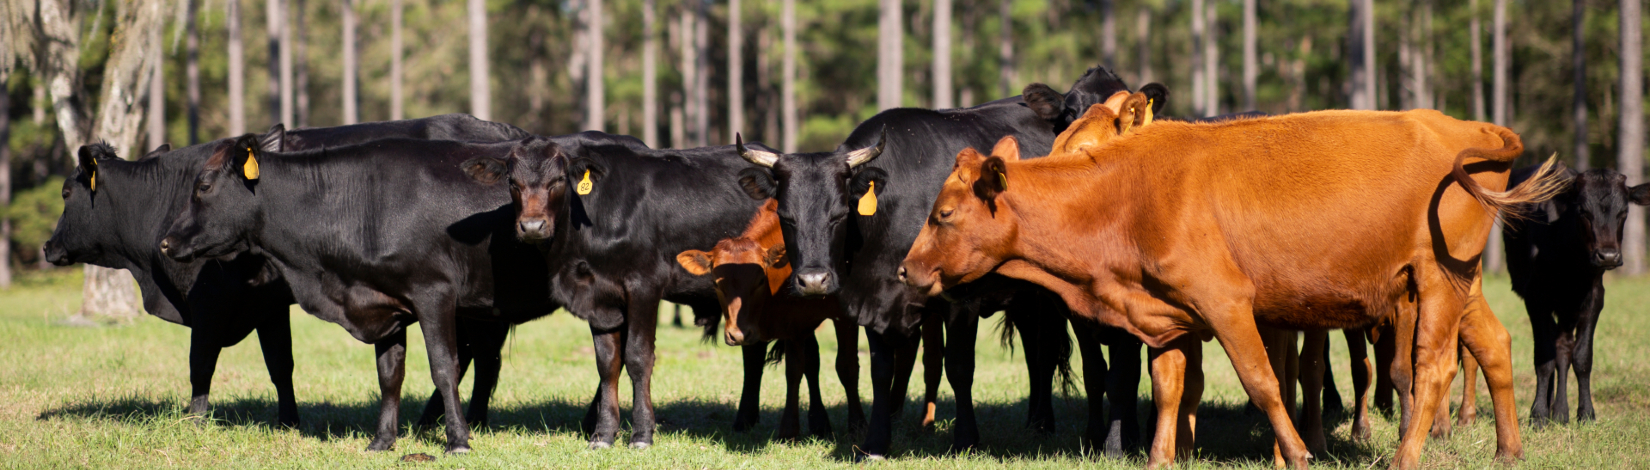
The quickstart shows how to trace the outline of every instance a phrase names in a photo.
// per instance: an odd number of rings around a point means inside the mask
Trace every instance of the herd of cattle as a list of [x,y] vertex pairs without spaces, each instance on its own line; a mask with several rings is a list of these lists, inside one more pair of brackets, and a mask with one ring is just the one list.
[[[1053,430],[1052,388],[1077,345],[1090,406],[1084,443],[1117,456],[1141,444],[1135,403],[1144,344],[1157,413],[1148,466],[1166,466],[1191,447],[1203,384],[1201,341],[1220,340],[1245,389],[1276,431],[1276,463],[1299,467],[1325,448],[1319,391],[1325,384],[1327,330],[1345,329],[1353,355],[1355,438],[1367,439],[1369,395],[1385,407],[1396,390],[1403,418],[1396,467],[1415,468],[1427,435],[1448,432],[1448,391],[1459,355],[1470,387],[1481,364],[1494,402],[1499,458],[1523,456],[1512,396],[1510,337],[1483,299],[1479,261],[1497,218],[1520,227],[1505,233],[1513,289],[1527,301],[1537,341],[1535,423],[1567,419],[1566,378],[1573,364],[1580,392],[1579,420],[1595,416],[1589,386],[1594,325],[1603,303],[1602,271],[1621,265],[1620,234],[1628,204],[1650,205],[1650,185],[1628,188],[1613,170],[1574,172],[1553,163],[1514,171],[1523,143],[1506,127],[1454,119],[1434,111],[1382,112],[1329,111],[1277,116],[1249,114],[1197,121],[1153,120],[1169,96],[1159,83],[1132,91],[1113,73],[1097,66],[1065,93],[1037,83],[1018,96],[953,110],[894,109],[863,122],[833,152],[788,154],[754,143],[691,149],[652,149],[633,137],[590,132],[548,138],[463,115],[245,135],[124,160],[105,144],[79,148],[77,174],[62,187],[66,208],[45,250],[49,261],[125,268],[137,278],[147,312],[190,328],[191,413],[205,413],[218,352],[256,331],[278,396],[279,424],[298,423],[288,310],[292,302],[376,348],[382,405],[372,451],[395,443],[408,327],[423,331],[436,388],[419,423],[445,418],[447,452],[467,452],[470,425],[485,423],[508,327],[564,309],[589,323],[601,382],[583,423],[593,448],[610,447],[621,427],[618,382],[624,370],[633,384],[630,446],[651,446],[656,423],[650,387],[660,300],[689,305],[706,334],[743,348],[746,378],[734,428],[743,431],[756,423],[759,376],[769,358],[786,357],[787,401],[778,435],[799,435],[799,381],[809,380],[809,433],[832,432],[820,398],[817,327],[831,319],[840,340],[836,366],[847,392],[848,426],[867,429],[861,452],[873,458],[889,453],[891,420],[902,406],[920,343],[925,349],[928,423],[942,367],[955,393],[955,449],[980,444],[971,394],[978,320],[1001,310],[1022,339],[1031,383],[1028,425]],[[868,336],[873,396],[868,421],[858,398],[857,326]],[[461,413],[457,383],[473,361],[476,378],[468,412]],[[1469,423],[1475,408],[1468,393],[1459,417]],[[1307,407],[1294,413],[1296,380]],[[1375,362],[1366,361],[1366,338],[1375,344]]]

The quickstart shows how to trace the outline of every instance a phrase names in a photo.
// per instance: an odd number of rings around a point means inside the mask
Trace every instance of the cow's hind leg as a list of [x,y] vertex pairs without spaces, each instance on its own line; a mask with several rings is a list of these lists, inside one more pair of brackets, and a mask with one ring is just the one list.
[[406,349],[406,334],[404,328],[374,343],[381,395],[379,416],[375,439],[367,446],[367,451],[383,451],[391,449],[396,441],[399,409],[401,398],[401,389],[404,378],[404,365]]
[[804,375],[803,365],[801,360],[800,341],[796,340],[781,340],[776,347],[783,347],[785,352],[785,403],[776,437],[780,439],[794,439],[800,435],[799,398],[801,381]]
[[1211,325],[1230,359],[1249,397],[1268,417],[1277,435],[1276,439],[1282,458],[1291,467],[1304,468],[1311,456],[1300,436],[1295,430],[1287,408],[1281,398],[1280,387],[1267,360],[1248,296],[1231,298],[1226,305],[1217,304],[1199,307]]
[[953,428],[954,439],[951,449],[952,453],[974,448],[979,444],[980,438],[972,397],[972,390],[975,368],[975,351],[978,325],[980,318],[971,308],[956,313],[952,321],[946,323],[947,337],[952,341],[944,348],[946,375],[955,395],[956,409],[956,416]]
[[[1103,399],[1113,379],[1108,373],[1107,362],[1102,350],[1098,335],[1093,329],[1104,327],[1087,325],[1082,322],[1073,322],[1083,366],[1083,385],[1088,401],[1088,418],[1082,443],[1086,449],[1103,449],[1108,455],[1117,456],[1121,454],[1121,441],[1114,452],[1108,439],[1108,432]],[[1113,357],[1116,361],[1117,350],[1113,349]],[[1114,395],[1112,399],[1115,406],[1118,397]]]
[[628,370],[633,389],[633,404],[630,443],[630,448],[645,449],[653,445],[653,437],[656,427],[655,412],[651,397],[651,379],[655,362],[655,342],[660,298],[648,296],[646,287],[629,290],[640,295],[633,295],[628,303],[627,322],[628,331],[625,344],[624,363]]
[[921,326],[922,338],[922,360],[924,367],[924,405],[921,426],[926,428],[933,425],[935,418],[937,396],[945,365],[945,327],[938,315],[930,313]]
[[192,392],[188,410],[191,415],[206,415],[210,410],[210,394],[211,384],[222,348],[216,333],[206,326],[197,324],[191,328],[191,341],[189,353],[190,379]]
[[839,379],[845,390],[848,413],[848,426],[850,430],[859,430],[865,428],[866,420],[859,392],[859,365],[857,351],[859,336],[859,329],[853,322],[841,320],[832,320],[837,339],[836,369]]
[[1580,313],[1581,317],[1578,322],[1576,332],[1576,342],[1572,359],[1575,368],[1578,390],[1578,407],[1576,411],[1577,422],[1590,422],[1596,419],[1590,383],[1593,361],[1594,342],[1596,325],[1603,306],[1604,289],[1600,284],[1593,289],[1588,302]]
[[421,303],[418,308],[426,314],[420,315],[419,324],[424,335],[431,371],[431,378],[442,397],[446,427],[446,452],[450,454],[460,454],[469,452],[469,428],[462,413],[458,393],[459,371],[458,367],[456,319],[451,299],[438,299]]
[[1299,420],[1302,424],[1300,428],[1308,449],[1312,452],[1327,455],[1327,449],[1323,419],[1322,392],[1325,386],[1328,364],[1324,361],[1328,332],[1324,330],[1305,331],[1303,338],[1303,344],[1300,354],[1300,377],[1304,405]]
[[593,449],[611,448],[620,425],[617,393],[619,376],[623,367],[622,351],[625,340],[625,327],[621,326],[611,331],[603,331],[591,326],[594,354],[600,379],[600,384],[586,419],[586,424],[591,433],[589,447]]
[[1363,330],[1355,329],[1344,329],[1343,333],[1350,353],[1351,372],[1355,397],[1355,401],[1353,409],[1353,423],[1351,429],[1351,439],[1358,441],[1369,441],[1372,433],[1369,421],[1369,398],[1374,368],[1368,357],[1368,347]]
[[1465,313],[1465,306],[1445,274],[1431,266],[1421,268],[1416,284],[1419,288],[1419,304],[1416,313],[1412,355],[1414,362],[1409,405],[1415,409],[1403,430],[1403,437],[1393,462],[1395,467],[1401,469],[1416,468],[1433,419],[1442,403],[1446,402],[1450,383],[1456,370],[1457,341],[1460,333],[1460,322]]
[[733,426],[733,430],[737,432],[744,432],[749,430],[760,421],[760,397],[761,379],[764,371],[765,361],[765,351],[767,344],[741,345],[744,373],[742,391]]
[[809,434],[817,436],[827,436],[833,433],[830,419],[822,399],[820,380],[820,347],[811,327],[808,331],[800,333],[797,337],[798,349],[798,355],[791,358],[800,362],[804,378],[808,385],[810,397],[808,413],[809,425]]
[[1532,328],[1536,387],[1529,415],[1531,423],[1538,428],[1545,426],[1551,419],[1551,402],[1554,384],[1554,371],[1556,367],[1558,327],[1550,310],[1539,304],[1526,301],[1526,308]]
[[1182,411],[1190,384],[1189,373],[1193,368],[1192,363],[1198,355],[1201,345],[1193,335],[1184,335],[1172,341],[1163,348],[1151,348],[1149,352],[1152,371],[1153,396],[1158,411],[1156,432],[1149,455],[1148,468],[1162,468],[1173,464],[1177,454],[1190,449],[1194,423],[1187,419],[1189,415]]
[[[469,349],[474,361],[475,374],[472,395],[466,418],[472,428],[487,427],[489,420],[490,399],[497,386],[502,365],[502,351],[510,331],[509,323],[475,321]],[[462,363],[458,372],[460,380],[465,375]]]
[[897,363],[914,360],[897,356],[914,352],[908,344],[916,339],[876,332],[867,328],[866,333],[869,345],[873,396],[870,418],[865,439],[859,450],[868,458],[879,459],[886,455],[890,448],[893,408],[903,404],[903,392],[894,390]]
[[1097,331],[1110,354],[1109,369],[1105,375],[1106,397],[1110,403],[1107,434],[1105,447],[1108,454],[1117,457],[1122,456],[1125,450],[1136,448],[1140,442],[1140,422],[1138,410],[1138,390],[1141,377],[1141,351],[1144,345],[1137,337],[1123,330],[1101,325]]
[[1479,372],[1480,364],[1475,355],[1471,354],[1465,343],[1467,339],[1463,338],[1462,350],[1458,354],[1461,364],[1463,385],[1461,399],[1455,423],[1457,427],[1471,426],[1476,420],[1477,377]]
[[[1460,336],[1463,348],[1477,358],[1475,362],[1481,364],[1493,405],[1497,438],[1497,458],[1505,462],[1523,458],[1524,454],[1521,441],[1515,402],[1510,344],[1510,334],[1495,316],[1481,295],[1475,295],[1470,301],[1467,314],[1463,319]],[[1463,410],[1468,409],[1464,401]]]
[[278,413],[277,421],[281,426],[295,427],[299,424],[299,420],[292,378],[294,367],[291,332],[288,313],[285,304],[267,314],[257,330],[265,364],[277,392]]

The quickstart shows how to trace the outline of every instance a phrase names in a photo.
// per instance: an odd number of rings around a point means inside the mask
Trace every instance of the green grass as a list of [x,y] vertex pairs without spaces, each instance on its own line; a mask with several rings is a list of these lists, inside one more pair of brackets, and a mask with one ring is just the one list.
[[[764,379],[762,423],[751,433],[731,432],[741,373],[738,349],[700,341],[698,330],[661,326],[654,396],[662,426],[653,449],[588,451],[576,424],[597,382],[587,327],[564,312],[517,328],[506,350],[503,378],[493,403],[493,428],[475,433],[472,455],[443,457],[439,432],[416,433],[408,428],[431,390],[421,336],[411,334],[401,439],[392,453],[364,453],[376,411],[377,391],[371,347],[355,341],[337,327],[294,310],[296,384],[303,424],[296,430],[273,427],[275,399],[254,337],[224,352],[214,383],[212,419],[187,416],[187,330],[148,316],[126,326],[91,328],[70,326],[62,321],[78,307],[79,269],[28,274],[16,287],[0,292],[0,466],[26,468],[232,467],[625,468],[779,468],[846,467],[862,435],[844,432],[843,394],[833,371],[821,372],[837,437],[787,442],[772,440],[783,396],[782,369],[769,369]],[[895,428],[894,458],[873,466],[895,468],[1007,467],[1016,468],[1137,468],[1145,463],[1139,453],[1124,461],[1082,454],[1077,444],[1087,403],[1079,394],[1054,400],[1060,428],[1054,435],[1039,436],[1024,429],[1026,380],[1022,357],[994,342],[995,317],[981,326],[975,391],[984,447],[969,456],[944,455],[951,438],[949,385],[942,387],[939,424],[932,430],[917,427],[918,406],[910,403]],[[1608,305],[1601,321],[1594,378],[1599,422],[1535,430],[1522,425],[1528,467],[1650,468],[1650,421],[1640,419],[1650,408],[1650,348],[1642,347],[1650,321],[1650,279],[1611,279]],[[1208,387],[1200,414],[1198,450],[1187,466],[1271,468],[1271,428],[1260,417],[1242,412],[1245,397],[1217,342],[1205,344]],[[1428,444],[1423,460],[1428,467],[1490,467],[1495,443],[1487,391],[1479,390],[1480,423]],[[1518,410],[1526,417],[1533,386],[1529,321],[1504,278],[1485,282],[1491,304],[1513,334]],[[1333,418],[1330,455],[1316,456],[1319,467],[1385,467],[1398,436],[1393,421],[1375,416],[1375,438],[1366,445],[1347,440],[1349,421]],[[1344,342],[1331,335],[1341,392],[1351,399]],[[402,455],[422,452],[439,457],[434,463],[400,463]],[[869,401],[869,368],[862,350],[861,394]],[[921,364],[909,396],[920,395]],[[821,343],[834,350],[834,336],[822,331]],[[628,384],[619,393],[628,419]],[[1149,396],[1149,384],[1142,382],[1142,407]]]

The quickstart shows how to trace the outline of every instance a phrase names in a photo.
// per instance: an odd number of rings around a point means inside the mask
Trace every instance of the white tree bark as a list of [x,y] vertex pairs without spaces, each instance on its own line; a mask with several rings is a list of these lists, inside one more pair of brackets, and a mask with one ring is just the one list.
[[1192,96],[1193,114],[1200,117],[1211,115],[1206,106],[1207,81],[1204,76],[1210,71],[1206,71],[1204,57],[1205,53],[1204,40],[1206,33],[1205,16],[1200,13],[1204,11],[1204,0],[1192,0],[1191,4],[1192,58]]
[[1106,68],[1115,72],[1117,67],[1117,41],[1115,5],[1115,0],[1099,0],[1102,19],[1101,32],[1101,54],[1103,62]]
[[[244,46],[242,34],[240,12],[240,0],[227,0],[226,26],[228,38],[228,69],[229,135],[244,135],[246,128],[245,95],[245,71]],[[199,141],[192,138],[193,143]]]
[[590,20],[587,26],[586,44],[589,48],[587,53],[589,69],[586,78],[586,121],[583,127],[588,130],[605,130],[605,89],[603,68],[604,64],[604,25],[602,0],[588,0],[589,16]]
[[1590,149],[1587,131],[1588,125],[1588,111],[1586,99],[1586,62],[1584,21],[1586,0],[1574,0],[1572,19],[1573,50],[1572,55],[1574,93],[1573,97],[1574,149],[1574,160],[1577,171],[1586,171],[1590,166]]
[[1243,5],[1243,74],[1244,102],[1242,111],[1256,110],[1256,93],[1258,73],[1256,7],[1256,0],[1244,0]]
[[728,102],[729,112],[728,119],[729,123],[727,141],[733,141],[736,133],[742,132],[745,126],[744,103],[744,90],[742,36],[742,12],[740,0],[729,0],[728,27]]
[[[1492,122],[1498,125],[1507,126],[1511,117],[1508,108],[1508,76],[1510,68],[1510,49],[1507,43],[1506,31],[1507,27],[1506,0],[1496,0],[1492,26],[1492,52],[1494,59],[1492,75]],[[1504,256],[1502,236],[1502,226],[1498,220],[1492,231],[1484,252],[1484,272],[1499,273],[1504,271]],[[1623,255],[1630,256],[1625,249]]]
[[[1640,184],[1643,178],[1645,135],[1643,93],[1643,38],[1640,0],[1620,0],[1620,11],[1621,56],[1620,63],[1620,127],[1618,141],[1618,170],[1626,176],[1626,183],[1629,187]],[[1629,275],[1639,275],[1645,272],[1645,248],[1646,238],[1644,213],[1643,208],[1629,203],[1629,214],[1624,226],[1623,254],[1625,258],[1626,270]]]
[[880,0],[877,79],[878,83],[878,109],[883,110],[900,107],[902,102],[903,36],[902,0]]
[[657,28],[656,14],[657,0],[644,0],[643,6],[643,140],[649,147],[658,147],[658,117],[657,62]]
[[1150,5],[1142,4],[1137,7],[1136,30],[1137,59],[1139,70],[1138,83],[1142,85],[1153,82],[1152,66],[1151,62],[1150,35],[1152,12]]
[[[158,25],[149,31],[150,36],[149,40],[152,48],[149,52],[154,58],[151,67],[151,77],[149,81],[149,95],[147,99],[148,114],[146,118],[148,135],[145,149],[152,149],[166,142],[165,105],[164,58],[161,35],[161,29]],[[0,168],[9,170],[9,166],[0,166]],[[1,244],[6,239],[0,239]],[[1,257],[0,262],[5,260]]]
[[488,31],[485,0],[467,0],[467,7],[469,42],[469,60],[471,88],[471,114],[482,120],[491,120],[490,105],[490,89],[487,50]]
[[285,53],[284,25],[285,11],[283,0],[266,0],[266,26],[269,67],[269,75],[267,90],[271,123],[290,123],[290,100],[287,82],[290,76],[289,69],[290,58]]
[[341,44],[343,61],[342,84],[342,124],[349,125],[359,122],[358,74],[359,64],[357,56],[357,20],[354,0],[343,0],[341,4],[342,16],[342,25]]
[[1013,43],[1013,33],[1012,0],[1000,0],[999,4],[1000,26],[999,51],[999,97],[1005,97],[1009,96],[1017,80],[1015,76],[1015,59]]
[[1207,82],[1205,86],[1205,108],[1207,115],[1220,115],[1219,102],[1220,95],[1219,80],[1219,44],[1216,38],[1218,30],[1218,1],[1205,1],[1206,27],[1206,33],[1204,39],[1205,78]]
[[1349,0],[1349,54],[1351,90],[1350,102],[1352,109],[1369,110],[1376,109],[1374,24],[1373,0]]
[[404,7],[403,0],[392,0],[391,9],[391,46],[392,54],[391,58],[390,87],[391,94],[390,113],[390,120],[399,120],[404,119],[403,96],[403,64],[404,48],[402,36]]
[[1472,0],[1469,7],[1471,11],[1469,31],[1471,53],[1472,101],[1474,120],[1482,122],[1488,120],[1483,87],[1482,58],[1482,41],[1481,22],[1479,16],[1478,0]]
[[954,108],[954,97],[951,60],[951,44],[952,0],[935,0],[932,27],[933,35],[932,44],[933,54],[931,71],[933,87],[932,109]]
[[782,67],[782,106],[784,133],[782,151],[795,154],[800,146],[798,142],[800,127],[796,89],[797,54],[795,0],[782,0],[782,16],[783,40],[785,49]]

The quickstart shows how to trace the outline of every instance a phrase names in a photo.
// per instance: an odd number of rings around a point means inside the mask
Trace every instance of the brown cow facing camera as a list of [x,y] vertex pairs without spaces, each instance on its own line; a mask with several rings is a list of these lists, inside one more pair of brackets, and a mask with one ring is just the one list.
[[[1017,142],[1006,137],[987,156],[971,149],[962,151],[911,251],[898,271],[911,287],[934,294],[992,273],[1034,282],[1060,295],[1077,315],[1131,332],[1148,344],[1159,420],[1148,463],[1152,468],[1166,466],[1189,445],[1201,392],[1198,340],[1219,339],[1252,401],[1268,416],[1287,464],[1304,468],[1311,457],[1285,411],[1258,326],[1300,330],[1362,328],[1387,318],[1414,325],[1398,340],[1413,345],[1413,415],[1433,417],[1455,372],[1457,338],[1470,310],[1487,309],[1479,291],[1479,260],[1495,218],[1515,205],[1547,200],[1565,184],[1550,162],[1528,182],[1504,192],[1511,162],[1524,151],[1519,136],[1502,126],[1457,120],[1431,110],[1396,112],[1328,111],[1210,123],[1138,122],[1122,107],[1096,106],[1056,142],[1051,157],[1020,161]],[[1393,463],[1398,468],[1416,468],[1431,419],[1410,419]],[[1515,425],[1498,443],[1498,458],[1511,459],[1522,455]]]

